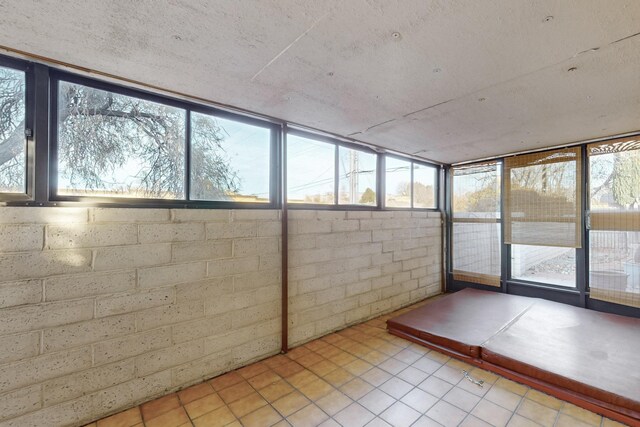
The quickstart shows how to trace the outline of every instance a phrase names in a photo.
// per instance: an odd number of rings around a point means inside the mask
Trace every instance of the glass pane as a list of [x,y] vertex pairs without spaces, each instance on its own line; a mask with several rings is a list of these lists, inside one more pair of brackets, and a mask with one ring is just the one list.
[[511,246],[512,252],[511,266],[512,272],[511,274],[512,278],[567,287],[576,287],[576,271],[575,248],[570,248],[541,246],[521,245],[515,244]]
[[191,199],[201,200],[268,203],[270,183],[270,155],[271,133],[270,129],[198,113],[192,112],[191,117]]
[[633,150],[607,153],[589,156],[590,166],[589,172],[590,176],[589,188],[590,192],[590,211],[603,212],[640,211],[640,149]]
[[294,135],[287,135],[287,198],[289,203],[335,204],[335,145],[314,140]]
[[581,247],[581,212],[580,208],[581,192],[579,184],[581,165],[581,152],[579,148],[539,153],[526,154],[505,159],[506,174],[509,179],[506,184],[505,205],[505,243],[545,246]]
[[413,208],[436,208],[437,204],[436,190],[437,176],[437,169],[434,167],[416,163],[413,163],[413,177],[414,181],[413,192]]
[[25,115],[25,76],[24,72],[2,67],[0,67],[0,192],[9,193],[26,193],[26,160]]
[[411,207],[411,162],[386,156],[386,178],[385,185],[386,191],[385,198],[387,207]]
[[453,271],[461,271],[480,275],[495,276],[499,277],[501,274],[501,255],[500,234],[501,234],[500,223],[453,223],[452,261]]
[[364,152],[343,147],[339,147],[339,204],[364,205],[376,206],[376,180],[377,158],[375,154]]
[[500,218],[500,203],[501,169],[498,164],[494,163],[478,165],[456,168],[454,169],[453,184],[453,204],[454,218],[470,218],[493,219]]
[[185,164],[185,128],[186,114],[185,110],[157,103],[76,84],[60,81],[58,105],[58,195],[176,199],[184,198]]
[[590,286],[592,293],[596,292],[598,298],[614,302],[636,306],[640,306],[640,232],[602,231],[590,231]]

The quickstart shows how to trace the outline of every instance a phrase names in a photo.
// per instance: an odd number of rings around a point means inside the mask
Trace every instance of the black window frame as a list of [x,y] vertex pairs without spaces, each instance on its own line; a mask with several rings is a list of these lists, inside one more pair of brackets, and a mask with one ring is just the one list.
[[25,148],[25,158],[24,173],[25,183],[24,192],[0,192],[0,201],[9,203],[14,202],[26,202],[33,200],[35,191],[35,142],[34,133],[35,79],[34,66],[32,63],[0,55],[0,67],[11,69],[23,72],[25,76],[25,124],[24,128]]
[[[386,184],[386,158],[392,158],[398,160],[409,162],[410,166],[410,207],[392,207],[386,206],[386,185],[381,198],[382,200],[384,210],[398,210],[402,211],[407,210],[424,211],[431,212],[440,211],[441,201],[440,193],[441,183],[441,175],[440,171],[443,166],[424,161],[420,161],[415,159],[394,154],[386,154],[383,156],[383,169],[382,173]],[[415,207],[414,204],[414,183],[415,185],[414,168],[415,163],[416,164],[429,167],[434,169],[435,180],[434,181],[434,200],[435,206],[431,208]]]
[[[49,146],[49,201],[57,205],[70,203],[74,205],[87,203],[93,206],[174,208],[229,209],[277,209],[279,205],[279,146],[281,125],[252,117],[245,116],[211,107],[169,97],[150,92],[58,70],[51,70],[50,74],[49,119],[50,123]],[[180,199],[79,196],[61,195],[57,194],[58,163],[58,125],[57,121],[59,86],[61,81],[84,86],[182,109],[185,111],[185,151],[184,196]],[[247,202],[194,200],[190,199],[191,177],[191,112],[225,119],[260,127],[270,130],[269,189],[269,203]]]

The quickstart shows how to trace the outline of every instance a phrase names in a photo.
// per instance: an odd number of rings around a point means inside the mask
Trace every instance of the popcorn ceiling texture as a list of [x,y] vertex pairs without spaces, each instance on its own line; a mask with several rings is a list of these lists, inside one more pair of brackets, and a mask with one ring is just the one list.
[[[281,221],[277,210],[217,210],[81,208],[24,208],[0,207],[0,354],[0,426],[72,425],[87,422],[277,353],[280,348]],[[290,344],[295,345],[440,292],[441,259],[440,214],[423,212],[319,211],[290,211]]]

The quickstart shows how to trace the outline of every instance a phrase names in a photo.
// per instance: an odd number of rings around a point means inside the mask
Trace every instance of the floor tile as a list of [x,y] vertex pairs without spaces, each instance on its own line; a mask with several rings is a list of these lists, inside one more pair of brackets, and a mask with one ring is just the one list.
[[408,427],[416,421],[422,414],[401,402],[396,402],[379,416],[394,427]]
[[268,404],[266,400],[263,399],[261,395],[256,392],[254,392],[233,402],[229,404],[229,407],[233,413],[238,419],[258,409],[259,408]]
[[183,406],[188,403],[208,395],[214,393],[213,387],[209,383],[205,382],[200,384],[195,385],[182,390],[178,392],[178,396]]
[[514,414],[510,420],[507,425],[507,427],[540,427],[540,424],[537,423],[520,415],[516,414]]
[[480,419],[475,417],[472,415],[468,415],[463,421],[460,425],[460,427],[492,427],[492,425]]
[[429,409],[438,401],[438,398],[418,388],[414,388],[414,389],[404,396],[401,400],[404,403],[421,413],[425,413]]
[[328,360],[322,360],[322,361],[313,365],[309,367],[309,370],[313,372],[318,376],[323,377],[333,371],[339,368],[338,366],[332,362]]
[[353,403],[335,415],[334,418],[337,421],[343,426],[356,427],[360,427],[365,425],[371,421],[375,417],[372,413],[358,403]]
[[372,386],[363,380],[359,378],[355,378],[339,388],[339,389],[353,400],[358,400],[373,389],[373,386]]
[[150,420],[163,414],[169,411],[181,407],[180,402],[177,394],[173,393],[171,394],[152,401],[148,402],[144,404],[140,407],[144,421]]
[[195,419],[193,419],[193,423],[195,427],[219,427],[227,425],[236,420],[235,416],[232,413],[226,406],[220,408]]
[[396,402],[396,399],[378,389],[374,389],[358,400],[358,403],[377,416],[389,407]]
[[337,390],[335,390],[315,402],[321,409],[329,415],[332,416],[343,409],[350,405],[352,401],[348,396]]
[[409,349],[404,349],[395,355],[394,358],[410,365],[415,362],[422,357],[421,355]]
[[275,409],[282,415],[286,417],[296,412],[311,403],[309,399],[308,399],[298,391],[295,391],[277,400],[272,404]]
[[569,416],[563,413],[560,413],[555,423],[555,427],[590,427],[594,425],[575,418]]
[[185,405],[186,410],[191,419],[197,418],[209,412],[211,412],[219,408],[224,405],[224,403],[218,394],[212,394],[196,400]]
[[322,410],[315,405],[311,404],[292,415],[287,418],[290,424],[294,427],[313,427],[317,426],[324,421],[329,418]]
[[273,425],[283,419],[278,412],[270,406],[264,406],[245,416],[240,419],[241,422],[244,427],[268,427]]
[[382,419],[378,417],[377,417],[364,426],[367,427],[394,427],[392,426]]
[[316,379],[297,388],[302,393],[308,398],[313,401],[317,400],[325,396],[334,390],[333,386],[321,379]]
[[602,421],[602,417],[599,415],[576,406],[569,403],[565,402],[560,412],[567,415],[591,425],[595,426],[599,426]]
[[272,402],[288,394],[294,390],[294,389],[290,384],[283,380],[281,380],[266,387],[259,390],[259,392],[268,402]]
[[442,364],[426,356],[424,356],[413,363],[412,366],[428,374],[432,374],[440,368]]
[[456,426],[462,422],[467,415],[466,412],[444,401],[438,401],[425,415],[446,427]]
[[502,407],[511,411],[515,411],[521,400],[522,396],[518,395],[500,387],[492,387],[486,395],[485,394],[485,399],[497,404]]
[[395,377],[389,380],[380,386],[379,388],[386,393],[390,395],[396,399],[400,399],[412,389],[415,387],[414,386],[399,378]]
[[443,400],[469,413],[480,400],[480,397],[474,395],[458,387],[455,387],[447,393],[443,398]]
[[139,407],[135,407],[130,409],[100,420],[96,423],[96,427],[129,427],[133,426],[142,422],[142,418]]
[[375,387],[379,386],[390,379],[392,375],[385,371],[374,366],[373,368],[359,377]]
[[259,390],[276,382],[282,378],[274,372],[270,370],[268,370],[248,380],[249,384],[257,390]]
[[409,365],[393,358],[389,358],[378,366],[379,368],[384,370],[393,375],[397,375],[400,372],[407,368]]
[[512,415],[512,411],[505,409],[498,405],[487,400],[481,400],[471,412],[472,415],[496,427],[505,427]]
[[556,410],[549,408],[538,403],[525,398],[521,403],[516,412],[520,415],[530,419],[544,426],[553,426],[554,423],[558,414]]
[[232,386],[224,389],[219,392],[219,396],[228,404],[237,400],[245,396],[254,392],[255,390],[251,387],[249,383],[243,381]]
[[560,400],[547,394],[541,392],[533,389],[529,389],[525,395],[525,398],[536,402],[540,404],[556,410],[560,410],[564,403]]
[[182,407],[178,407],[149,420],[145,421],[145,427],[178,427],[191,422],[184,408]]
[[217,391],[227,388],[240,382],[244,380],[237,372],[233,371],[233,372],[228,373],[213,379],[209,381],[213,388]]
[[431,376],[421,383],[417,387],[437,397],[441,398],[455,386],[435,376]]
[[342,368],[339,368],[324,376],[323,375],[323,379],[331,384],[335,387],[339,387],[346,383],[355,378],[352,374]]
[[402,379],[407,382],[415,386],[416,386],[426,379],[430,375],[414,367],[410,366],[398,374],[397,373],[397,377]]
[[442,424],[441,424],[426,416],[422,416],[411,426],[414,427],[442,427]]

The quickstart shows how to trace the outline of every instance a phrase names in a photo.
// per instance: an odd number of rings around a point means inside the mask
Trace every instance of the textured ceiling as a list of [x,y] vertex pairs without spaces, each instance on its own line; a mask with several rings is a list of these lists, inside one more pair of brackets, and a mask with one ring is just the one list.
[[347,1],[243,0],[150,0],[20,1],[0,0],[0,45],[140,81],[287,120],[433,160],[450,163],[633,131],[640,129],[640,0],[507,0],[501,1],[351,0]]

